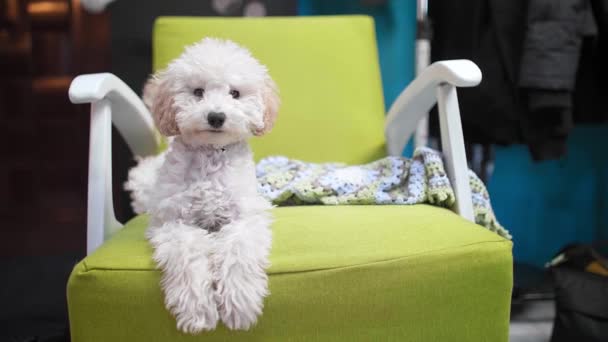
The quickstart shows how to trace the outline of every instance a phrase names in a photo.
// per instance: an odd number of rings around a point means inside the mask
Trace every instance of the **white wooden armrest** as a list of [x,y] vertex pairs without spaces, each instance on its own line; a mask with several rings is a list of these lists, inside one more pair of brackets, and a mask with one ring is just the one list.
[[110,73],[80,75],[73,80],[69,90],[69,97],[72,103],[78,104],[87,103],[94,103],[107,98],[111,103],[111,109],[113,113],[112,122],[126,141],[130,149],[135,155],[144,156],[155,153],[158,145],[158,137],[155,132],[152,117],[139,96],[117,77]]
[[116,220],[113,207],[112,186],[111,129],[112,122],[125,139],[132,152],[136,155],[143,156],[155,154],[159,143],[158,136],[155,132],[153,120],[150,114],[140,98],[123,82],[111,73],[102,73],[77,76],[73,81],[69,90],[69,98],[74,104],[91,103],[88,190],[87,219],[87,255],[102,244],[104,240],[123,225]]
[[442,147],[447,172],[455,192],[456,198],[456,211],[465,218],[474,221],[471,193],[469,184],[468,169],[457,96],[456,87],[472,87],[478,85],[481,80],[481,71],[474,63],[468,60],[448,60],[434,63],[427,68],[400,94],[391,107],[386,118],[385,133],[389,155],[401,155],[403,149],[414,132],[420,119],[437,103],[439,113]]

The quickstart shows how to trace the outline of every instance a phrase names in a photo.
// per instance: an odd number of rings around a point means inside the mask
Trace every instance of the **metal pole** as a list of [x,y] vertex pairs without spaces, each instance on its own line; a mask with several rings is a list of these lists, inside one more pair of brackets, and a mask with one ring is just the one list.
[[[431,25],[428,15],[428,0],[417,0],[417,21],[416,44],[415,58],[416,62],[416,75],[419,75],[430,63],[430,44],[432,32]],[[414,146],[419,147],[428,146],[428,113],[422,117],[418,123],[414,137]]]

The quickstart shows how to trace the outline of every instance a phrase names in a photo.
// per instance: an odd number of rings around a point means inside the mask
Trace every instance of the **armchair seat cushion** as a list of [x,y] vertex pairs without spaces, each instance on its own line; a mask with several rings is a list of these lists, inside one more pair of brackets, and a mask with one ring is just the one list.
[[151,258],[152,251],[144,237],[148,217],[140,216],[128,222],[122,230],[75,267],[68,285],[68,299],[73,341],[252,341],[507,341],[512,278],[511,263],[511,242],[444,209],[423,205],[409,206],[327,206],[283,207],[274,209],[273,243],[269,273],[271,295],[266,299],[264,313],[255,327],[249,332],[231,332],[220,324],[217,330],[192,336],[176,331],[174,319],[165,309],[159,283],[160,276]]

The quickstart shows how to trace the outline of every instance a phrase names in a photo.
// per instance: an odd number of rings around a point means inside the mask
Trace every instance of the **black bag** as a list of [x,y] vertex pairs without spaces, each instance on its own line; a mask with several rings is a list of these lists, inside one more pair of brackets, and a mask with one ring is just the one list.
[[551,272],[554,278],[556,302],[556,314],[551,342],[608,342],[608,272],[608,261],[599,252],[599,244],[595,245],[574,245],[566,247],[552,262]]

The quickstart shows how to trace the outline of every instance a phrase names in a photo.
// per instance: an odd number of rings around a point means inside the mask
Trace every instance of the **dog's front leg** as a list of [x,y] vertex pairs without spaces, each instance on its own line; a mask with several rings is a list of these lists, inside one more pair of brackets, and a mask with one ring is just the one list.
[[267,276],[265,270],[269,265],[268,256],[271,243],[270,216],[265,211],[246,215],[222,227],[216,236],[213,262],[216,269],[217,291],[220,316],[225,325],[231,329],[247,330],[254,324],[262,311],[264,298],[268,293]]
[[157,227],[151,226],[146,234],[154,250],[153,257],[162,272],[161,286],[165,296],[165,304],[168,310],[175,316],[179,330],[189,333],[195,333],[216,328],[218,318],[217,304],[215,300],[213,277],[210,265],[209,256],[212,248],[212,244],[208,232],[199,228],[174,221],[165,223]]

